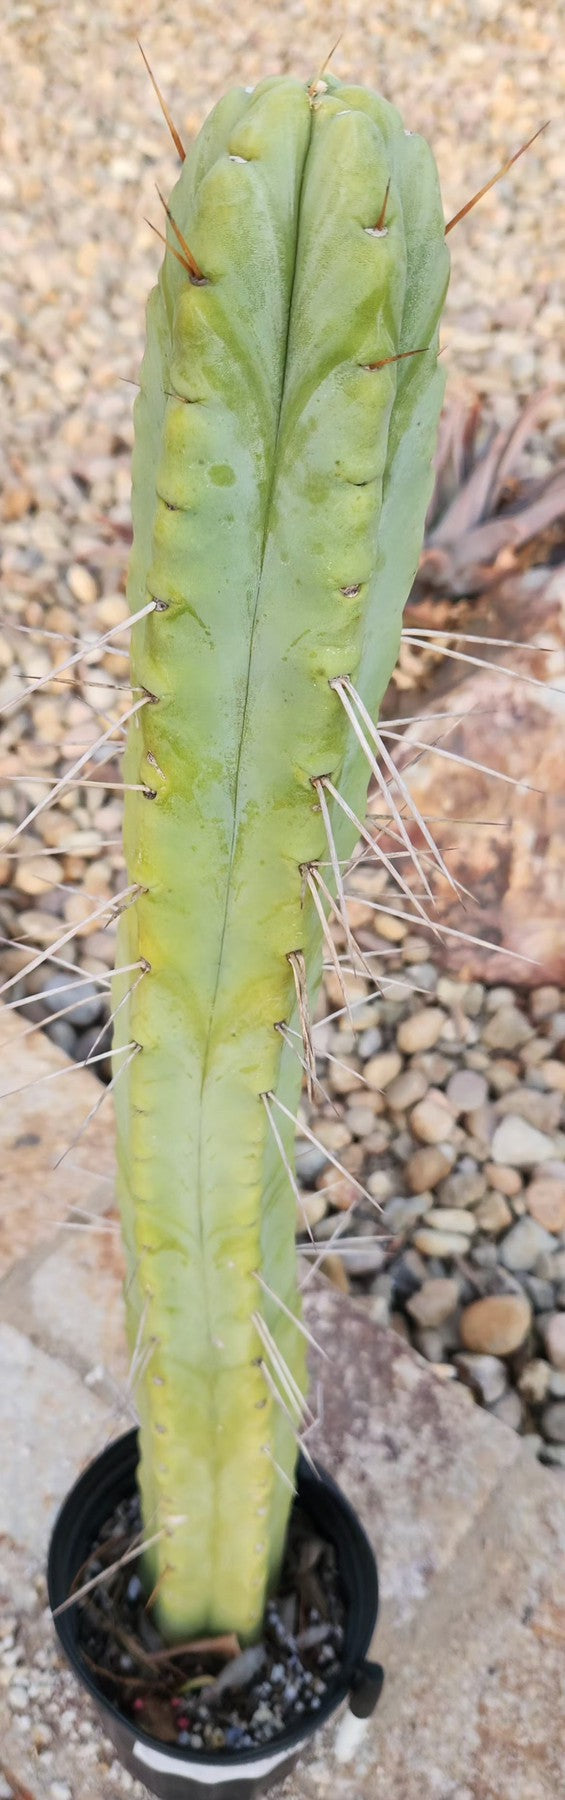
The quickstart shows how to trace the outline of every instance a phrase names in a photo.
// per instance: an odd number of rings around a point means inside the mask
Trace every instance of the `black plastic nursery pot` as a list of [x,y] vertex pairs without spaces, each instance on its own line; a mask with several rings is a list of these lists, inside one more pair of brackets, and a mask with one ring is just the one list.
[[[377,1704],[384,1678],[381,1665],[366,1660],[378,1613],[378,1578],[374,1554],[356,1513],[329,1475],[318,1464],[316,1475],[302,1458],[298,1470],[298,1500],[320,1535],[332,1541],[336,1554],[339,1580],[346,1609],[344,1644],[340,1668],[315,1712],[305,1713],[260,1748],[210,1753],[170,1746],[151,1737],[110,1702],[83,1659],[79,1640],[77,1608],[71,1607],[53,1618],[58,1637],[73,1670],[94,1701],[104,1727],[126,1769],[161,1800],[253,1800],[287,1775],[317,1729],[329,1718],[347,1697],[351,1711],[361,1718],[369,1715]],[[48,1591],[52,1613],[64,1603],[101,1527],[120,1501],[130,1498],[135,1488],[138,1453],[137,1433],[135,1429],[112,1444],[87,1467],[65,1499],[54,1526],[48,1557]]]

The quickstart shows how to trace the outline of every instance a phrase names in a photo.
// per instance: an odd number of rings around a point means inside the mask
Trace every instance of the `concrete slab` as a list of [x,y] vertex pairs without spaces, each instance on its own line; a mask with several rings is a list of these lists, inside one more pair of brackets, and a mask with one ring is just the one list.
[[383,1628],[393,1633],[412,1623],[439,1572],[450,1566],[460,1544],[501,1480],[505,1479],[523,1452],[521,1440],[477,1407],[468,1391],[458,1383],[443,1384],[397,1334],[372,1326],[362,1302],[345,1301],[343,1295],[325,1290],[311,1300],[307,1314],[313,1334],[327,1351],[329,1363],[318,1362],[313,1376],[323,1382],[323,1427],[308,1441],[354,1500],[379,1557]]
[[48,1357],[10,1324],[2,1323],[0,1327],[0,1436],[4,1471],[0,1484],[0,1542],[4,1536],[29,1555],[31,1567],[42,1566],[50,1525],[57,1507],[82,1464],[87,1462],[109,1433],[107,1427],[108,1409],[63,1362]]
[[408,1626],[396,1631],[389,1618],[375,1644],[388,1672],[381,1703],[350,1764],[336,1764],[332,1730],[300,1773],[281,1788],[281,1800],[365,1800],[554,1800],[562,1793],[565,1749],[564,1680],[565,1624],[565,1491],[521,1452],[509,1482],[502,1481]]
[[0,1316],[16,1325],[25,1317],[27,1334],[50,1355],[62,1358],[83,1376],[97,1371],[97,1388],[106,1376],[114,1386],[126,1382],[129,1359],[126,1343],[123,1298],[124,1261],[116,1218],[105,1216],[91,1228],[62,1228],[49,1246],[14,1265],[0,1288]]
[[111,1201],[114,1163],[114,1136],[111,1104],[104,1105],[88,1127],[88,1132],[57,1168],[58,1158],[68,1149],[102,1091],[95,1076],[77,1067],[40,1031],[24,1040],[22,1018],[4,1008],[0,1008],[0,1038],[2,1045],[2,1076],[0,1086],[0,1279],[16,1260],[51,1238],[58,1221],[76,1204],[96,1212]]

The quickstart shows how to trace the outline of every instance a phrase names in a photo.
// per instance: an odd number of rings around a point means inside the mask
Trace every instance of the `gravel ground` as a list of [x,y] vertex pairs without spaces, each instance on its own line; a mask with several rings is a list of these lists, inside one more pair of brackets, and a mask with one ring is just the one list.
[[[408,125],[429,135],[439,160],[447,217],[548,117],[552,124],[512,172],[452,234],[453,276],[442,335],[449,372],[472,381],[507,425],[521,399],[546,382],[553,389],[540,453],[565,447],[559,343],[565,311],[559,281],[565,228],[557,213],[558,178],[564,164],[562,9],[461,0],[429,5],[422,21],[404,1],[370,10],[351,4],[291,3],[277,16],[256,0],[242,8],[226,0],[217,26],[207,4],[170,4],[145,25],[128,0],[94,8],[77,0],[71,7],[7,5],[0,82],[4,110],[0,242],[6,253],[0,287],[0,368],[5,381],[2,483],[4,630],[0,643],[0,706],[6,709],[1,757],[0,925],[3,973],[10,977],[65,928],[79,927],[63,954],[97,980],[77,998],[47,964],[15,989],[15,998],[41,995],[25,1013],[28,1025],[42,1022],[73,1057],[99,1053],[106,1004],[97,984],[113,962],[110,901],[121,885],[120,800],[113,788],[68,785],[19,841],[6,842],[27,811],[128,705],[127,662],[119,648],[98,650],[88,664],[20,703],[27,682],[46,675],[80,635],[92,639],[125,619],[124,582],[129,505],[132,397],[141,354],[144,303],[160,254],[143,214],[159,219],[154,182],[167,190],[175,174],[175,157],[134,41],[138,29],[183,136],[188,139],[225,86],[279,70],[308,76],[343,32],[333,66],[341,76],[371,82],[400,104]],[[316,1130],[383,1207],[382,1221],[361,1205],[351,1229],[387,1233],[387,1244],[358,1247],[356,1259],[325,1255],[324,1275],[370,1288],[374,1315],[394,1322],[449,1379],[456,1372],[502,1419],[527,1432],[544,1461],[565,1465],[565,1139],[562,1115],[565,1062],[565,995],[556,988],[524,994],[449,981],[435,969],[430,944],[389,920],[386,968],[424,992],[387,987],[385,1003],[361,1005],[358,1049],[344,1018],[319,1033],[319,1045],[347,1065],[319,1064],[336,1110],[315,1108]],[[311,1146],[299,1158],[306,1205],[321,1248],[357,1194],[347,1175],[334,1180]],[[114,755],[98,772],[101,782],[120,781],[119,733]],[[363,872],[363,894],[383,898],[378,877]],[[328,978],[329,1005],[342,1005]]]
[[[354,1036],[334,976],[327,976],[329,996],[340,1016],[318,1026],[319,1074],[328,1098],[308,1118],[321,1147],[303,1140],[296,1159],[303,1192],[298,1221],[302,1251],[309,1265],[344,1290],[361,1288],[369,1295],[374,1321],[392,1327],[418,1348],[442,1379],[461,1378],[479,1402],[526,1437],[543,1462],[565,1470],[565,992],[548,986],[527,992],[455,980],[439,973],[430,959],[430,943],[400,921],[384,917],[377,936],[368,907],[360,900],[352,910],[359,942],[388,951],[381,999],[370,998],[368,982],[357,982]],[[376,875],[363,869],[356,885],[369,898],[375,893]],[[328,1151],[343,1165],[340,1173],[327,1159]],[[315,1242],[308,1245],[305,1217]]]

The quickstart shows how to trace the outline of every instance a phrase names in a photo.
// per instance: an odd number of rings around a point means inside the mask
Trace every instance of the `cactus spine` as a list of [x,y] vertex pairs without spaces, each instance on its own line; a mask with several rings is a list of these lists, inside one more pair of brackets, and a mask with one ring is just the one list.
[[[316,777],[327,776],[362,817],[370,771],[331,680],[349,674],[374,718],[396,660],[403,606],[417,564],[444,380],[437,365],[437,329],[449,271],[437,174],[429,148],[378,95],[328,78],[313,90],[290,78],[230,92],[216,107],[189,151],[170,203],[176,227],[148,308],[147,341],[135,418],[130,605],[135,612],[153,597],[157,607],[132,630],[132,682],[149,699],[131,721],[126,757],[125,843],[129,879],[142,891],[120,921],[118,967],[142,960],[147,971],[117,1015],[115,1045],[139,1044],[116,1088],[119,1196],[129,1267],[127,1301],[130,1335],[138,1350],[142,1504],[148,1531],[165,1533],[152,1552],[148,1578],[158,1585],[156,1616],[168,1639],[229,1628],[252,1640],[282,1557],[297,1449],[293,1417],[307,1385],[295,1266],[295,1199],[271,1119],[292,1164],[294,1127],[278,1103],[297,1113],[302,1068],[275,1025],[300,1026],[295,977],[304,960],[312,1005],[320,981],[323,935],[303,869],[330,860]],[[352,853],[356,829],[334,801],[327,801],[339,858]],[[195,260],[192,274],[178,263],[181,236]]]

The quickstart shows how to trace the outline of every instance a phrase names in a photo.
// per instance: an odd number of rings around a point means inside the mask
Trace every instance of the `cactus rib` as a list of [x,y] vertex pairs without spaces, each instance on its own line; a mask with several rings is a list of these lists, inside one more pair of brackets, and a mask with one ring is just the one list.
[[[437,364],[437,328],[449,269],[435,165],[423,140],[406,134],[397,111],[373,93],[326,78],[314,91],[285,76],[231,92],[219,103],[188,152],[167,210],[168,250],[148,307],[147,342],[135,412],[132,554],[128,588],[132,613],[155,604],[131,631],[132,680],[150,700],[130,721],[126,758],[125,849],[129,880],[139,891],[119,926],[119,964],[143,960],[146,972],[115,1017],[115,1045],[141,1045],[115,1092],[120,1202],[128,1264],[129,1337],[153,1343],[137,1387],[141,1437],[140,1485],[146,1526],[164,1531],[148,1556],[148,1579],[158,1585],[155,1614],[167,1639],[229,1629],[252,1641],[280,1568],[307,1384],[305,1340],[299,1325],[291,1168],[302,1068],[279,1024],[306,1034],[321,975],[323,929],[304,871],[326,860],[329,823],[336,895],[343,896],[338,863],[352,851],[370,772],[333,682],[350,677],[374,717],[397,655],[402,608],[414,572],[432,480],[432,454],[443,383]],[[273,1102],[283,1156],[269,1126]]]

